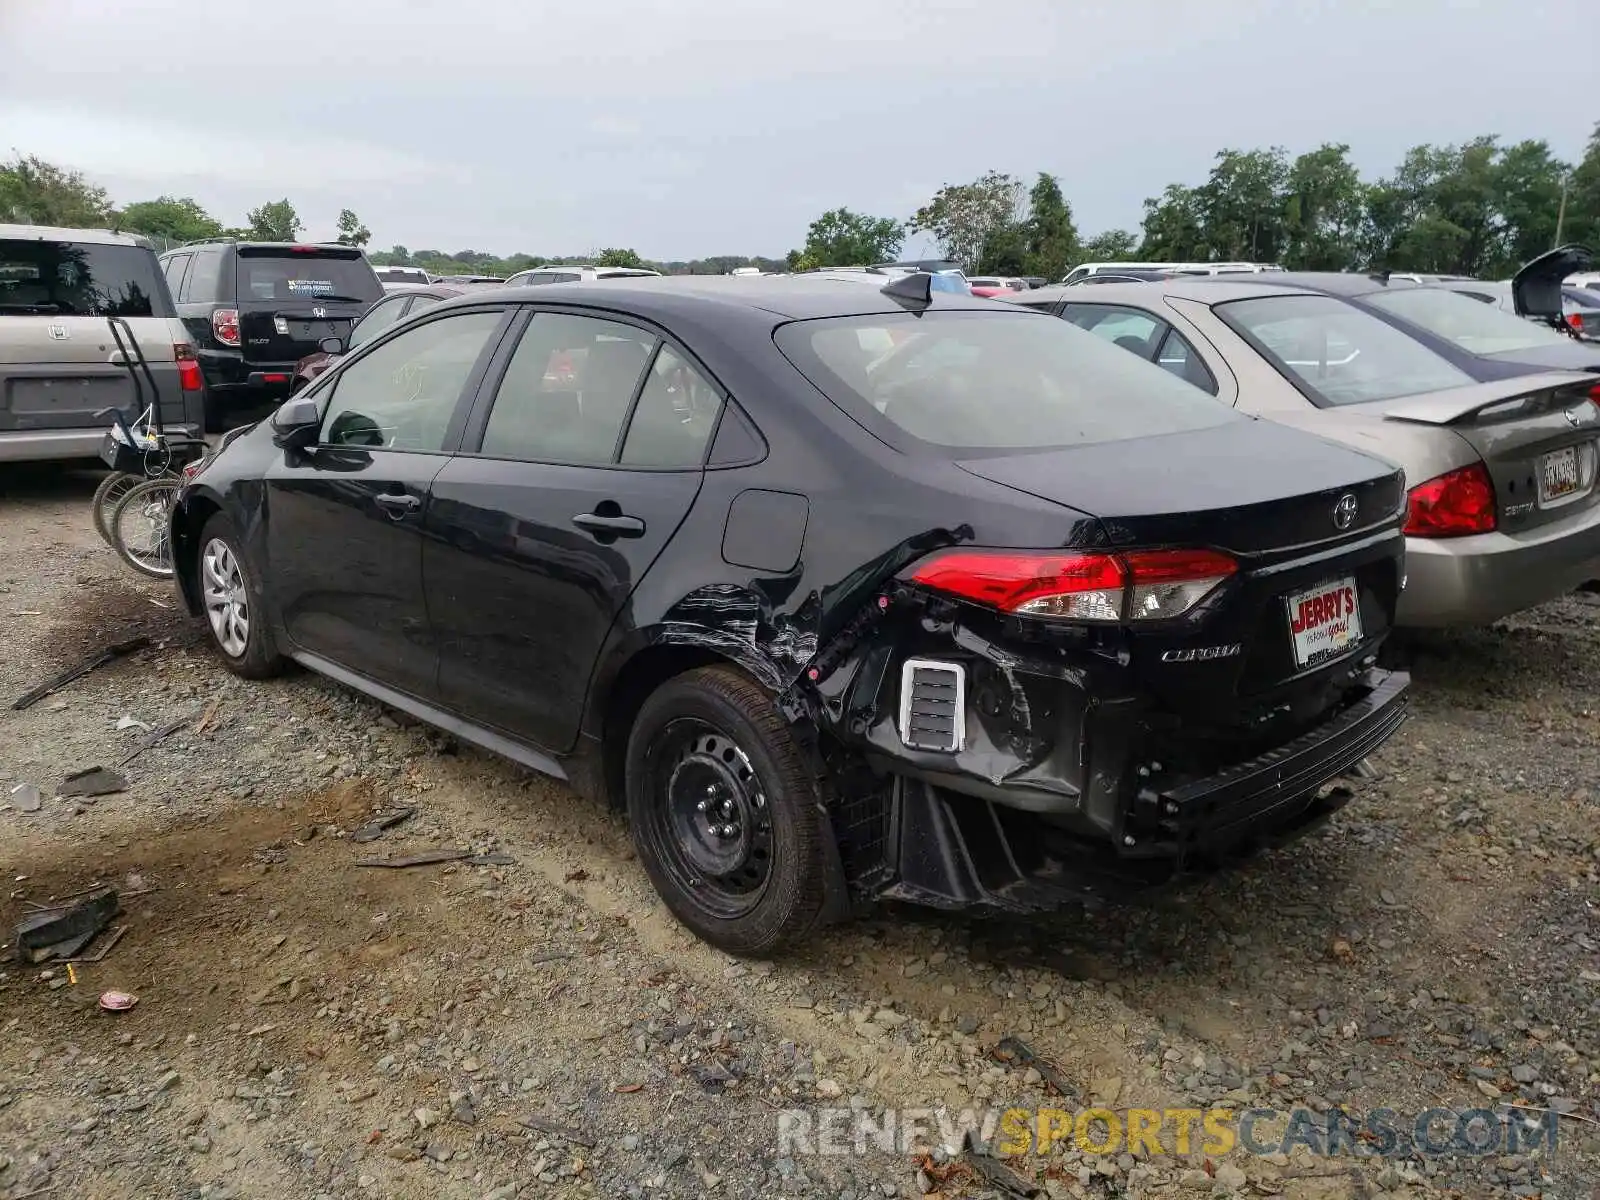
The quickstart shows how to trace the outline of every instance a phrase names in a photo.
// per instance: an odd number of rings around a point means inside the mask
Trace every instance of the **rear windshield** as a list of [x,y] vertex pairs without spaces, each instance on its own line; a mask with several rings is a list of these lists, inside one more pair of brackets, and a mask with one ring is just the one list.
[[174,316],[175,309],[153,251],[143,247],[72,242],[49,242],[26,239],[0,239],[0,315],[118,316],[128,318]]
[[411,268],[377,267],[374,271],[381,282],[401,283],[412,282],[421,283],[428,283],[429,279],[426,273],[420,269]]
[[317,300],[367,302],[383,296],[382,286],[365,258],[321,251],[297,252],[286,249],[267,251],[242,249],[237,259],[239,302]]
[[1216,305],[1215,312],[1246,337],[1286,376],[1320,405],[1346,405],[1385,400],[1469,385],[1475,380],[1437,353],[1373,315],[1331,296],[1292,295],[1255,298]]
[[780,350],[837,406],[889,444],[908,450],[907,442],[955,454],[1080,445],[1206,428],[1242,419],[1187,382],[1061,320],[1024,312],[929,311],[920,317],[907,313],[797,322],[780,327],[774,336]]
[[1437,288],[1407,288],[1365,296],[1365,302],[1437,335],[1447,338],[1466,351],[1484,355],[1518,351],[1553,344],[1565,344],[1569,339],[1545,326],[1538,325],[1493,306],[1479,303],[1455,291]]

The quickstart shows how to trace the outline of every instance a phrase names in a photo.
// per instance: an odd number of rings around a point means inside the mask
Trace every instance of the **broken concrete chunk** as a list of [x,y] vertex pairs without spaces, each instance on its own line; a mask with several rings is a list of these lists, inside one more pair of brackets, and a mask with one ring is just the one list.
[[9,790],[8,799],[12,807],[22,812],[35,812],[40,809],[42,801],[41,793],[38,787],[29,783],[18,783]]

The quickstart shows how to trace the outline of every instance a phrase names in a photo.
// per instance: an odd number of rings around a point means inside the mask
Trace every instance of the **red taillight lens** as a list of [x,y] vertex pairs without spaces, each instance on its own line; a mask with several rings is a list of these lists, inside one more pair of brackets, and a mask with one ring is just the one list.
[[1566,322],[1573,331],[1580,332],[1583,330],[1584,326],[1582,315],[1578,313],[1566,314]]
[[289,375],[284,373],[265,373],[260,377],[264,383],[285,383],[289,381]]
[[1496,528],[1496,512],[1494,488],[1486,468],[1481,462],[1431,479],[1411,489],[1408,494],[1408,513],[1403,532],[1408,536],[1438,538],[1490,532]]
[[189,343],[174,343],[173,350],[182,390],[188,392],[203,390],[203,376],[193,348]]
[[321,247],[313,245],[295,245],[290,247],[291,253],[304,254],[315,254],[320,252]]
[[908,577],[917,584],[1016,614],[1101,622],[1169,618],[1188,611],[1238,568],[1229,556],[1206,550],[1161,550],[1108,554],[1039,553],[993,550],[953,550],[934,555],[915,566]]
[[214,335],[220,343],[230,346],[241,346],[238,311],[234,309],[216,309],[211,316]]

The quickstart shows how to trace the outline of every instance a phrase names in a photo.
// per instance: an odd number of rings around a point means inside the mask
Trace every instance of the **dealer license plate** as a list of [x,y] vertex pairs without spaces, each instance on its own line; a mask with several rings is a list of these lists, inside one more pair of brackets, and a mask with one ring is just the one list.
[[1563,498],[1577,491],[1581,485],[1577,447],[1567,447],[1543,455],[1541,459],[1540,500],[1545,503]]
[[1296,668],[1306,669],[1337,657],[1360,643],[1363,637],[1357,584],[1353,577],[1344,577],[1288,596],[1286,603]]

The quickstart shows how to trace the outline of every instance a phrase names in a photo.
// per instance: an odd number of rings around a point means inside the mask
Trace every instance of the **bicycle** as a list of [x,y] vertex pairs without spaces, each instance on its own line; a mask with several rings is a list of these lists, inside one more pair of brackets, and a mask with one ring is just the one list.
[[126,492],[114,510],[110,523],[112,545],[126,564],[142,574],[155,578],[171,578],[174,573],[170,536],[170,517],[177,494],[185,482],[182,474],[167,474],[139,482]]
[[[175,493],[184,466],[206,455],[209,446],[200,438],[167,435],[161,425],[159,393],[153,376],[131,329],[121,318],[110,317],[107,325],[134,386],[135,404],[142,403],[147,383],[153,399],[131,423],[125,411],[114,407],[101,410],[96,416],[112,416],[112,425],[103,439],[100,457],[114,472],[99,484],[92,501],[92,519],[98,533],[130,565],[142,573],[160,577],[170,576],[170,555],[148,538],[143,546],[127,543],[120,527],[125,515],[146,514],[153,520],[156,510],[148,506],[166,493],[164,489],[143,488],[145,484],[164,483]],[[139,493],[138,503],[130,510],[125,503]],[[170,511],[170,499],[163,502]]]

